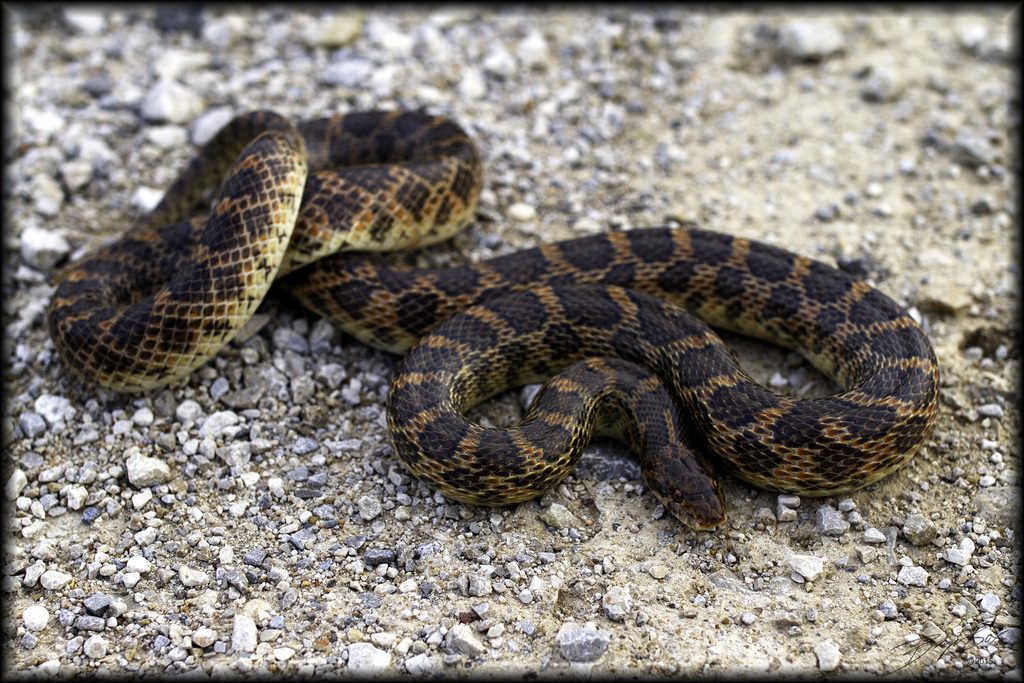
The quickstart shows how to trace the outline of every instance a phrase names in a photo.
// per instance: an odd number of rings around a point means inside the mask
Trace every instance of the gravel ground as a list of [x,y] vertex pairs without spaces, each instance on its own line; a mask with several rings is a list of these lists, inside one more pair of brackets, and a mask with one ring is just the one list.
[[[1020,551],[1018,542],[1019,350],[1016,340],[1019,105],[1010,7],[892,14],[703,13],[671,9],[491,13],[472,8],[361,12],[32,9],[8,5],[9,113],[3,273],[5,394],[2,433],[7,536],[3,577],[4,678],[18,674],[313,673],[470,676],[512,672],[550,676],[835,672],[1005,676],[1019,681]],[[153,205],[199,144],[236,111],[268,107],[297,120],[340,111],[391,107],[423,108],[458,119],[480,143],[488,175],[478,219],[464,235],[413,258],[439,266],[611,228],[684,222],[767,241],[854,271],[917,313],[934,344],[944,375],[935,432],[913,462],[880,483],[843,498],[781,497],[726,478],[730,523],[709,532],[693,532],[664,512],[620,447],[599,443],[555,492],[512,508],[462,506],[411,480],[390,451],[381,408],[397,359],[363,347],[279,297],[264,303],[259,332],[227,349],[179,387],[132,399],[83,386],[56,358],[43,321],[55,267],[112,238]],[[783,393],[821,395],[830,387],[813,369],[783,350],[729,336],[753,376]],[[502,424],[523,410],[520,392],[478,409],[479,420]]]

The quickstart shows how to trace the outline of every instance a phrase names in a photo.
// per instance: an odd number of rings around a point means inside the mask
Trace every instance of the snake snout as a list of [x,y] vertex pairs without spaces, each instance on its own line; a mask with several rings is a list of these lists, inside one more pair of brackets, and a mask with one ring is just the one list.
[[723,493],[709,461],[684,445],[653,455],[653,470],[644,474],[647,484],[670,512],[683,523],[696,530],[708,530],[727,521],[727,511]]

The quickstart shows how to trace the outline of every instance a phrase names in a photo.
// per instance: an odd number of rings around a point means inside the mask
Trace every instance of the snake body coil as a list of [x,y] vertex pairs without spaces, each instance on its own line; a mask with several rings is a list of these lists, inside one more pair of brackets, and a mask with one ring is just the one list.
[[[897,469],[912,456],[929,432],[936,410],[938,367],[929,342],[915,321],[887,296],[839,271],[771,246],[697,229],[659,228],[606,233],[523,251],[473,266],[432,271],[382,264],[345,250],[387,249],[442,240],[470,220],[481,184],[479,156],[464,132],[452,122],[419,114],[376,112],[321,120],[295,128],[276,115],[258,112],[235,120],[205,148],[142,226],[64,272],[49,311],[50,331],[62,359],[89,380],[121,391],[137,391],[167,384],[202,364],[238,331],[276,276],[300,301],[367,343],[399,354],[413,347],[392,383],[387,418],[397,454],[417,477],[461,501],[495,505],[521,501],[550,489],[569,472],[594,431],[616,434],[638,453],[647,484],[678,518],[698,529],[723,522],[726,508],[708,457],[757,487],[823,496],[861,488]],[[680,306],[711,324],[798,349],[845,390],[830,398],[803,400],[780,397],[753,382],[708,327]],[[521,424],[509,430],[484,429],[465,420],[466,408],[510,386],[546,378],[564,369],[547,383]],[[209,215],[159,227],[183,217],[238,154]]]

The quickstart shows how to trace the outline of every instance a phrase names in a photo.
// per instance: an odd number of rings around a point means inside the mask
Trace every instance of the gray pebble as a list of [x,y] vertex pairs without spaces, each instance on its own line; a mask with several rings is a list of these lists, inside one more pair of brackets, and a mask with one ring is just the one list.
[[523,67],[530,69],[542,69],[546,66],[550,56],[550,51],[546,40],[541,32],[537,30],[531,30],[519,43],[517,47],[516,55]]
[[248,565],[257,567],[261,567],[268,554],[267,552],[261,549],[254,549],[246,552],[243,556],[243,562]]
[[206,648],[213,644],[217,639],[217,635],[215,631],[209,628],[202,627],[195,630],[191,638],[193,644],[197,646],[197,647]]
[[814,646],[813,650],[818,660],[818,668],[823,671],[834,671],[839,665],[841,657],[839,648],[835,644],[830,641],[823,641]]
[[375,609],[380,607],[383,603],[382,597],[378,594],[372,593],[361,593],[357,596],[365,609]]
[[74,194],[81,190],[92,180],[94,171],[94,163],[86,159],[75,159],[62,164],[60,170],[60,175],[68,192]]
[[415,549],[415,556],[417,559],[421,559],[437,553],[441,551],[443,546],[439,541],[434,540],[418,545]]
[[202,99],[186,87],[175,81],[167,79],[160,79],[149,91],[142,102],[141,113],[146,120],[157,123],[164,122],[185,124],[194,119],[201,113],[204,105]]
[[238,568],[233,568],[223,573],[223,577],[228,583],[236,588],[242,593],[248,593],[250,585],[246,574]]
[[178,421],[184,423],[190,421],[194,422],[205,414],[200,404],[193,400],[188,399],[179,403],[175,409],[175,416]]
[[502,78],[510,78],[517,70],[517,63],[514,57],[501,47],[496,45],[491,51],[482,61],[481,65],[486,72]]
[[773,524],[778,520],[769,507],[758,507],[751,516],[751,521],[756,524]]
[[21,245],[20,253],[23,261],[36,270],[47,271],[67,257],[71,250],[71,246],[63,236],[59,233],[34,226],[27,226],[20,235]]
[[920,567],[903,566],[900,570],[897,576],[897,581],[904,585],[919,586],[923,586],[927,584],[929,577],[927,571]]
[[111,595],[100,593],[87,596],[83,602],[83,606],[91,613],[95,615],[101,615],[107,608],[113,599]]
[[371,496],[365,495],[359,498],[357,502],[357,506],[360,515],[364,520],[369,521],[375,519],[382,511],[382,506],[379,500]]
[[161,459],[144,456],[137,452],[127,459],[125,466],[129,482],[135,487],[142,488],[164,483],[170,479],[171,475],[169,466]]
[[971,504],[983,518],[996,522],[1005,526],[1013,527],[1016,522],[1020,517],[1020,490],[1018,485],[1012,486],[994,486],[980,491],[971,499]]
[[921,630],[920,635],[935,643],[941,643],[947,636],[934,622],[928,621]]
[[107,20],[102,12],[94,8],[78,6],[63,9],[61,17],[65,25],[75,33],[94,36],[99,34],[107,29]]
[[71,403],[69,399],[48,394],[41,394],[34,402],[34,406],[35,412],[42,416],[51,427],[59,423],[66,423],[73,419],[77,412],[77,410]]
[[850,529],[850,523],[843,519],[840,513],[829,505],[826,504],[819,507],[815,516],[815,525],[813,530],[817,533],[832,536],[838,536],[843,534]]
[[470,572],[466,578],[466,592],[469,596],[476,597],[482,597],[491,594],[493,590],[492,582],[486,577],[474,572]]
[[363,560],[369,566],[375,566],[386,563],[393,567],[397,560],[397,554],[394,550],[388,549],[370,549],[364,553]]
[[984,165],[990,165],[996,162],[996,151],[988,139],[984,136],[969,130],[962,130],[956,137],[952,150],[952,159],[958,163],[972,168]]
[[404,665],[408,673],[413,676],[424,676],[430,673],[433,668],[433,663],[428,654],[425,652],[412,656],[405,660]]
[[252,446],[249,442],[243,441],[233,443],[228,446],[216,449],[216,456],[222,460],[230,467],[241,467],[249,462],[253,451]]
[[1002,630],[998,633],[998,636],[1003,642],[1012,647],[1016,646],[1020,643],[1021,637],[1021,632],[1019,627],[1009,627]]
[[100,616],[80,615],[75,622],[75,628],[88,631],[101,631],[105,628],[106,620]]
[[299,465],[299,466],[289,471],[285,475],[286,479],[296,482],[303,482],[307,480],[309,476],[309,468],[305,465]]
[[230,390],[230,382],[224,377],[218,377],[213,383],[210,388],[209,393],[211,399],[217,401]]
[[8,479],[5,485],[5,495],[8,501],[15,501],[20,495],[28,483],[27,476],[24,471],[19,468],[15,468]]
[[345,60],[334,61],[327,65],[320,77],[320,81],[326,85],[348,88],[358,87],[365,82],[375,68],[373,63],[368,60],[360,58],[350,58]]
[[71,575],[55,570],[46,570],[39,577],[39,584],[44,588],[48,590],[58,590],[63,587],[73,578]]
[[861,95],[864,100],[870,102],[884,103],[896,101],[903,93],[905,85],[894,71],[886,67],[879,66],[873,69],[861,91]]
[[926,545],[936,538],[937,534],[937,529],[932,521],[919,513],[908,515],[903,528],[903,533],[909,542],[916,546]]
[[785,55],[798,60],[819,60],[835,54],[843,48],[844,40],[842,34],[832,21],[820,19],[800,19],[786,22],[779,28],[778,45],[781,52]]
[[319,449],[319,443],[310,437],[300,437],[292,444],[291,451],[297,455],[306,455]]
[[311,546],[316,540],[316,534],[312,528],[305,528],[289,535],[288,540],[296,549],[301,550]]
[[940,556],[946,561],[961,566],[965,566],[970,563],[970,560],[975,550],[975,543],[969,538],[964,538],[957,548],[945,548]]
[[212,139],[214,135],[218,132],[234,118],[234,110],[230,107],[218,107],[207,111],[196,118],[189,126],[190,138],[193,143],[198,146],[204,145]]
[[[64,202],[63,190],[55,179],[47,174],[41,174],[34,177],[31,181],[31,195],[35,212],[47,218],[56,217],[60,212]],[[22,249],[23,259],[31,265],[30,258],[40,265],[52,260],[55,262],[58,253],[63,250],[59,240],[64,239],[58,235],[52,239],[35,239],[29,250]],[[71,251],[69,246],[63,253]]]
[[233,652],[251,652],[255,651],[257,644],[257,629],[256,624],[253,618],[248,616],[236,614],[234,617],[231,641]]
[[133,538],[138,545],[142,547],[148,546],[155,542],[157,535],[156,529],[151,527],[147,527],[133,535]]
[[776,515],[778,522],[786,522],[795,521],[799,518],[796,510],[800,505],[800,497],[792,494],[779,494],[777,498],[777,504]]
[[331,346],[341,340],[341,333],[339,329],[332,324],[329,320],[322,318],[318,318],[311,326],[308,336],[311,350],[321,348],[325,353],[330,351]]
[[308,354],[309,350],[309,346],[305,337],[297,332],[293,329],[286,327],[278,327],[273,334],[273,342],[275,347],[282,350],[289,350],[302,355]]
[[743,579],[739,577],[728,569],[721,569],[709,575],[708,580],[719,589],[728,590],[743,594],[750,594],[751,590],[747,586]]
[[602,606],[607,617],[614,621],[623,621],[633,608],[634,604],[628,589],[618,586],[610,586],[602,598]]
[[577,517],[564,506],[560,503],[554,502],[542,511],[539,516],[542,521],[557,529],[578,528],[581,524]]
[[789,563],[792,570],[805,579],[809,581],[814,581],[820,576],[824,568],[824,559],[811,555],[794,554],[789,558]]
[[345,368],[341,364],[335,363],[327,363],[318,367],[314,376],[317,381],[319,381],[331,389],[335,389],[348,377]]
[[200,570],[196,570],[186,565],[181,565],[178,571],[178,577],[182,584],[187,587],[195,587],[207,584],[210,580],[208,574]]
[[983,417],[990,417],[1000,419],[1004,416],[1004,411],[1001,405],[994,403],[979,405],[977,409],[978,414]]
[[208,416],[197,433],[200,439],[208,437],[215,439],[221,438],[227,428],[238,424],[239,420],[239,416],[233,411],[218,411]]
[[594,624],[588,622],[584,628],[572,623],[566,623],[562,625],[557,634],[555,639],[561,650],[562,656],[567,660],[573,662],[588,662],[595,661],[603,655],[610,643],[611,633],[607,631],[597,629]]
[[362,382],[357,378],[352,378],[348,384],[342,389],[341,394],[342,397],[345,402],[351,405],[358,405],[361,401]]
[[987,645],[993,643],[996,636],[994,632],[989,627],[983,627],[974,633],[973,639],[976,645]]
[[363,17],[353,14],[336,15],[309,26],[302,36],[304,43],[311,47],[321,47],[331,49],[335,49],[349,44],[361,35],[363,24]]
[[369,643],[357,642],[348,647],[348,669],[352,676],[366,678],[376,676],[384,672],[390,664],[392,658],[390,654],[379,649]]
[[27,412],[21,414],[18,419],[18,426],[27,437],[32,438],[38,437],[45,433],[47,428],[47,424],[43,417],[33,412]]
[[312,377],[308,375],[302,375],[292,378],[290,385],[292,396],[292,401],[297,405],[305,404],[313,398],[317,387]]
[[108,649],[108,643],[101,635],[94,635],[85,640],[82,650],[85,655],[91,659],[100,659],[106,656]]
[[453,626],[449,631],[446,637],[448,647],[456,651],[471,657],[478,657],[486,652],[486,648],[474,632],[472,628],[465,624],[460,623]]
[[234,391],[229,391],[219,396],[220,401],[225,405],[231,408],[241,410],[256,408],[261,398],[266,394],[267,388],[263,385],[254,385],[256,386],[247,387]]
[[886,542],[886,538],[885,534],[876,528],[868,526],[870,527],[864,528],[863,537],[864,542],[877,544]]
[[1001,605],[1001,601],[999,597],[992,593],[986,593],[979,599],[979,607],[982,612],[988,614],[995,614],[999,609]]

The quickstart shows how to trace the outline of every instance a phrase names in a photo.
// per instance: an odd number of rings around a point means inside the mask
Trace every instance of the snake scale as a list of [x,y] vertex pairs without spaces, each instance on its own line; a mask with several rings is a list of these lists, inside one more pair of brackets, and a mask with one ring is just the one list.
[[[294,125],[269,111],[239,115],[205,146],[146,219],[119,239],[65,268],[47,313],[50,333],[62,360],[90,382],[122,392],[144,391],[179,380],[218,352],[251,316],[274,281],[300,301],[367,344],[405,356],[391,385],[386,415],[397,455],[418,478],[459,501],[496,505],[526,500],[551,489],[570,471],[593,434],[613,434],[637,453],[646,483],[673,514],[692,528],[709,528],[726,520],[725,502],[714,472],[714,462],[755,487],[818,496],[849,492],[888,475],[912,457],[929,432],[937,409],[938,365],[930,343],[917,323],[889,297],[838,270],[772,246],[695,228],[652,228],[609,232],[525,250],[470,266],[431,270],[381,262],[362,253],[435,243],[447,238],[471,220],[483,181],[479,152],[457,123],[417,112],[363,112]],[[797,349],[843,389],[832,397],[806,400],[777,396],[752,380],[707,324]],[[465,418],[467,408],[512,386],[548,379],[519,426],[487,430]]]

